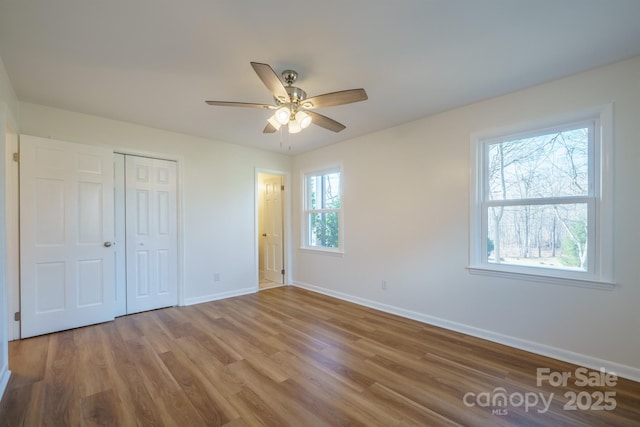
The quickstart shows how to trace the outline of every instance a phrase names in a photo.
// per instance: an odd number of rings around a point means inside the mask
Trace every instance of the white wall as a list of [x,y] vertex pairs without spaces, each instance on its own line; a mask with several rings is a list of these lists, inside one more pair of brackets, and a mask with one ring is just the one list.
[[[345,252],[342,258],[294,250],[295,284],[494,340],[594,367],[603,366],[640,381],[640,309],[640,261],[638,247],[640,240],[640,198],[637,193],[640,179],[640,56],[626,61],[454,110],[297,156],[294,160],[294,245],[300,244],[300,174],[306,170],[341,163],[343,167],[344,191]],[[467,272],[469,241],[470,133],[516,124],[605,104],[614,103],[615,161],[615,273],[618,286],[612,291],[607,291],[472,275]],[[381,290],[381,279],[388,280],[388,290]]]
[[[27,103],[21,103],[21,133],[75,142],[100,145],[137,152],[160,153],[166,156],[184,159],[180,163],[183,171],[181,183],[184,231],[184,269],[185,303],[190,304],[253,291],[257,289],[255,210],[255,168],[291,171],[291,157],[283,155],[141,126]],[[215,272],[220,274],[220,282],[214,282]]]
[[18,101],[8,77],[1,58],[0,59],[0,396],[2,396],[8,382],[10,374],[8,367],[8,331],[7,288],[7,273],[6,258],[7,254],[6,239],[6,218],[5,214],[6,182],[5,154],[6,148],[6,141],[5,136],[8,131],[17,131]]
[[3,63],[2,58],[0,58],[0,103],[4,103],[7,112],[6,115],[10,117],[10,120],[15,122],[18,118],[19,106],[19,101],[14,91]]

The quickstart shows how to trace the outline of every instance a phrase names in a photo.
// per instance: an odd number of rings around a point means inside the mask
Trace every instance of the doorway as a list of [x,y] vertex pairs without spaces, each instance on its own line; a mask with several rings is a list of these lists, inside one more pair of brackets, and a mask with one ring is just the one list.
[[258,226],[259,290],[285,285],[285,214],[285,177],[279,174],[271,173],[258,173],[258,193],[257,210]]

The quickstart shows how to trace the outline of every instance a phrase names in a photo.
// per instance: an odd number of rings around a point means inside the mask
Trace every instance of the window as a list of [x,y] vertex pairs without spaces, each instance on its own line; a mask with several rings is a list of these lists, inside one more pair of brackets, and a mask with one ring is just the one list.
[[472,185],[470,270],[475,273],[506,275],[528,275],[529,279],[557,282],[567,284],[599,287],[612,285],[612,221],[610,153],[610,139],[611,106],[595,111],[577,115],[568,119],[545,125],[521,127],[515,131],[472,137],[472,146],[476,153],[473,165]]
[[306,248],[340,252],[342,248],[342,212],[341,189],[341,173],[339,167],[319,172],[305,174],[304,221],[306,230],[303,244]]

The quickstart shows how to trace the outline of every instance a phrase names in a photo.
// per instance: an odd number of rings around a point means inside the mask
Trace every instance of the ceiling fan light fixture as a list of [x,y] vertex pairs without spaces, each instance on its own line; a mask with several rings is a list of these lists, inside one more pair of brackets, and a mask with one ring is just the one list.
[[272,126],[277,130],[279,130],[282,125],[277,119],[275,114],[268,119],[268,123]]
[[284,125],[288,123],[290,119],[291,111],[286,107],[282,107],[277,110],[276,111],[274,116],[277,121],[282,125]]
[[302,129],[301,125],[297,120],[293,120],[288,123],[288,130],[290,134],[294,134],[299,133]]
[[298,111],[295,116],[296,121],[299,123],[301,128],[304,129],[308,127],[311,123],[312,119],[310,115],[303,111]]

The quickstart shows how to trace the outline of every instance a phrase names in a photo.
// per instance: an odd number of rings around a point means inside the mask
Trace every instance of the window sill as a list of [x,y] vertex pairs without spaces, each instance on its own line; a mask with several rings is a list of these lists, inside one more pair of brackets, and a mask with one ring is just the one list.
[[535,274],[528,272],[511,271],[493,268],[482,265],[467,266],[467,268],[470,274],[524,280],[553,284],[586,288],[590,288],[604,290],[613,290],[617,285],[613,282],[596,279],[569,277],[554,276],[546,274]]
[[316,247],[301,247],[298,249],[302,252],[318,254],[340,257],[344,256],[344,251],[337,249],[324,248]]

